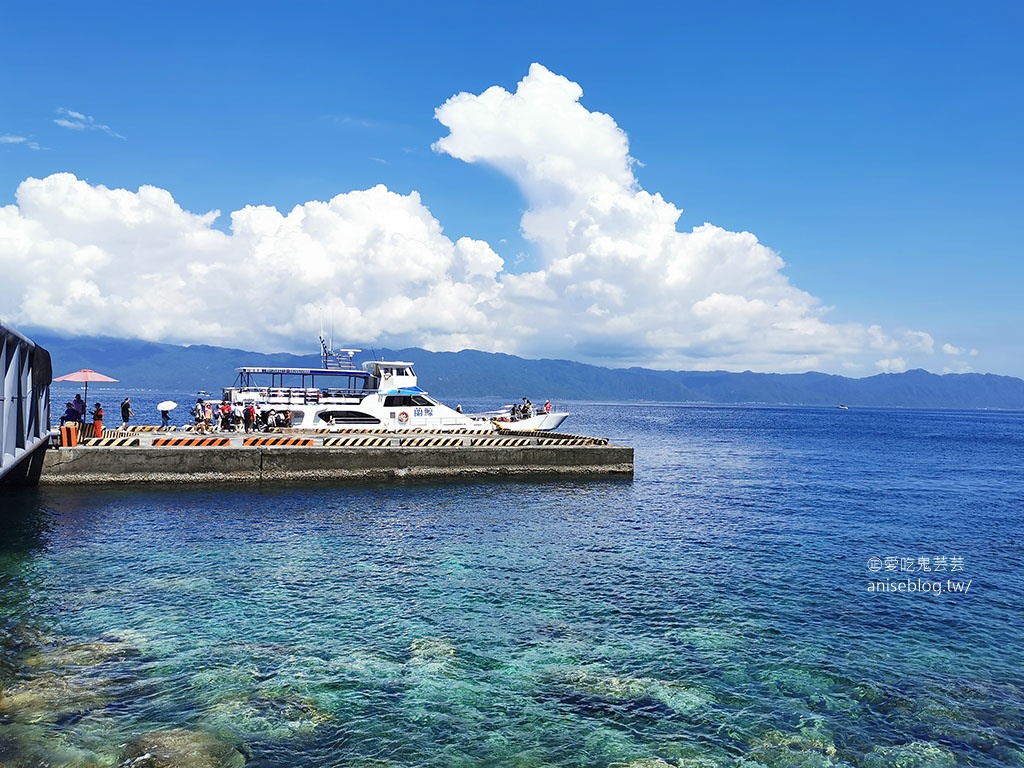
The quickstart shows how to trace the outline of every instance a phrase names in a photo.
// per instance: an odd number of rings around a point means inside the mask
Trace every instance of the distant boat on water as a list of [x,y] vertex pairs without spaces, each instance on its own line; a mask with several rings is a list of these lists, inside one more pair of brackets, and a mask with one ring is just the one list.
[[849,410],[849,408],[848,406],[843,404],[839,404],[837,407],[842,410]]

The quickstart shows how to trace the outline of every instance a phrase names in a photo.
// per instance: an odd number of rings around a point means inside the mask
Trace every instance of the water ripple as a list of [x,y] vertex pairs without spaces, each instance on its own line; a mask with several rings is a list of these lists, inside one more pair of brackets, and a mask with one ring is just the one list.
[[[1016,470],[1024,457],[1020,415],[591,405],[581,412],[581,432],[617,435],[638,447],[635,481],[248,487],[45,489],[7,497],[0,549],[0,764],[116,765],[124,746],[149,738],[211,750],[261,766],[735,766],[1024,766],[1020,537],[1024,488]],[[871,579],[907,582],[910,573],[869,571],[868,558],[963,558],[962,572],[914,572],[913,580],[972,579],[970,593],[869,593]]]

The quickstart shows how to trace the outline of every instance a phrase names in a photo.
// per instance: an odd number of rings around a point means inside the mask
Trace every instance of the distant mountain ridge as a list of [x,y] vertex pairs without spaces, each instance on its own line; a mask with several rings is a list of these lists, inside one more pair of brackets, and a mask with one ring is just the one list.
[[[380,358],[407,360],[415,364],[422,386],[442,400],[477,397],[583,400],[776,404],[967,409],[1024,409],[1024,379],[990,374],[933,374],[921,369],[857,379],[822,373],[783,374],[743,372],[660,371],[640,368],[611,369],[563,360],[528,360],[510,355],[466,350],[458,352],[432,352],[415,348],[394,350],[365,348],[361,359]],[[22,333],[51,352],[55,376],[88,367],[114,377],[128,389],[186,392],[203,390],[215,393],[235,379],[235,369],[244,365],[318,367],[320,355],[268,354],[204,345],[184,346],[104,337],[65,337],[44,330],[22,329]]]

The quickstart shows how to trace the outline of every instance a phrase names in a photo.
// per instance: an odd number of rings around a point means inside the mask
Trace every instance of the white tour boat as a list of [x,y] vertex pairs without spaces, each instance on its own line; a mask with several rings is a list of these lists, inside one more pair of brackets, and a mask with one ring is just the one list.
[[463,430],[496,431],[500,429],[517,431],[554,430],[568,417],[568,413],[541,413],[526,419],[511,420],[505,411],[486,414],[467,415],[438,402],[419,387],[412,363],[405,361],[365,361],[360,368],[353,361],[358,349],[331,350],[321,336],[321,368],[261,367],[236,368],[237,377],[233,386],[223,388],[223,399],[233,405],[255,405],[262,423],[275,422],[299,429],[340,429],[357,427],[388,430],[424,429],[446,431]]
[[490,421],[498,431],[506,430],[519,432],[524,431],[554,431],[565,421],[569,414],[565,412],[546,411],[542,408],[533,412],[531,416],[525,417],[515,414],[512,405],[508,405],[499,410],[472,415],[473,419]]

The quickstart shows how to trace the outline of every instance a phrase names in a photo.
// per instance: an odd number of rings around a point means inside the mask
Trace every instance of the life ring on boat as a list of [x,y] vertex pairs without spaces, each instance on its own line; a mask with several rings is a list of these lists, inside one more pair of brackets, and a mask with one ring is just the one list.
[[400,424],[404,424],[408,423],[409,419],[409,414],[405,411],[403,411],[398,414],[398,421]]

